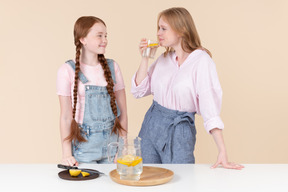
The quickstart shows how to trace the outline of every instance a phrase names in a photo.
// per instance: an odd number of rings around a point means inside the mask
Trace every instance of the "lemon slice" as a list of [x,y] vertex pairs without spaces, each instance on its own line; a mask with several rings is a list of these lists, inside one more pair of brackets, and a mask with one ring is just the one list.
[[116,161],[120,164],[130,166],[131,162],[127,162],[122,160],[123,159],[119,159]]
[[142,162],[142,158],[138,156],[128,155],[126,155],[121,158],[117,159],[117,162],[120,164],[127,165],[128,167],[133,166],[135,166],[141,162]]
[[139,164],[141,161],[142,163],[142,158],[138,156],[136,156],[134,160],[131,164],[131,166],[135,166]]
[[69,173],[70,175],[75,177],[79,175],[81,172],[81,170],[77,169],[69,169]]
[[126,155],[118,159],[117,160],[118,163],[121,164],[125,165],[130,166],[130,165],[133,161],[134,160],[134,156],[132,155]]
[[147,46],[150,47],[158,46],[158,43],[152,43]]
[[90,173],[86,172],[81,172],[82,176],[85,177],[90,175]]

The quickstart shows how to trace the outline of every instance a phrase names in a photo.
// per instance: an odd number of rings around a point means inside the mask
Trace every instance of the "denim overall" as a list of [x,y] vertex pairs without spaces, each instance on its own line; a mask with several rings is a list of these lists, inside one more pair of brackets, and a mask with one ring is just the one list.
[[191,113],[168,109],[162,106],[155,101],[154,100],[152,104],[147,112],[144,119],[139,136],[142,140],[141,141],[141,148],[143,163],[154,164],[160,164],[162,163],[169,164],[173,163],[178,164],[190,163],[195,164],[194,152],[194,148],[196,140],[196,131],[194,122],[195,118],[195,112]]
[[[81,81],[85,86],[85,105],[83,123],[79,125],[81,131],[81,135],[88,141],[79,143],[78,141],[72,142],[72,151],[73,155],[78,162],[87,163],[109,163],[107,153],[107,145],[111,142],[117,142],[119,137],[115,133],[111,133],[114,124],[115,118],[110,105],[110,96],[106,88],[107,87],[90,85],[85,85],[88,81],[88,80],[80,70],[79,75],[80,82]],[[114,83],[116,83],[115,79],[115,75],[114,66],[113,60],[107,59],[108,66],[109,66]],[[75,70],[75,65],[74,61],[70,60],[66,62]],[[120,111],[117,105],[117,116],[120,116]],[[115,151],[112,151],[112,160],[116,153],[116,148]]]

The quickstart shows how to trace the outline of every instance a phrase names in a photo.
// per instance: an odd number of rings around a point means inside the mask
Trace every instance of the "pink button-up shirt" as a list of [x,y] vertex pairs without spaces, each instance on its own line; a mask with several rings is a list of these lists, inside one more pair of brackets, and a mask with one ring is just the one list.
[[222,101],[222,89],[218,78],[215,64],[208,54],[202,50],[194,50],[179,67],[175,52],[170,52],[165,58],[163,53],[149,68],[146,78],[137,86],[135,82],[136,72],[132,79],[132,86],[131,91],[135,98],[140,98],[152,94],[155,100],[161,105],[169,109],[190,112],[195,112],[203,117],[204,121],[204,126],[208,134],[214,128],[224,129],[224,125],[220,117],[220,113]]

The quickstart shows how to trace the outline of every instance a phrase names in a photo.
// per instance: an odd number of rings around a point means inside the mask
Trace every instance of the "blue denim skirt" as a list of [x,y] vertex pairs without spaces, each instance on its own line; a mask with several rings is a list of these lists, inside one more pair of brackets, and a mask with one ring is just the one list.
[[154,100],[146,114],[138,137],[141,137],[141,149],[143,161],[145,163],[161,164],[162,163],[169,164],[173,163],[178,164],[188,164],[186,163],[195,164],[194,150],[196,139],[196,132],[194,120],[195,120],[195,113],[185,112],[174,110],[168,109],[160,105]]

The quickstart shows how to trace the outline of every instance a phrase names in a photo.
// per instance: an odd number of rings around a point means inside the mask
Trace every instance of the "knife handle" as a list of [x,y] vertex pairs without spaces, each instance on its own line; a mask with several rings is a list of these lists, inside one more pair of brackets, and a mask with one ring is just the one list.
[[66,169],[70,170],[68,169],[78,169],[78,167],[68,166],[60,164],[57,165],[58,168]]

